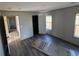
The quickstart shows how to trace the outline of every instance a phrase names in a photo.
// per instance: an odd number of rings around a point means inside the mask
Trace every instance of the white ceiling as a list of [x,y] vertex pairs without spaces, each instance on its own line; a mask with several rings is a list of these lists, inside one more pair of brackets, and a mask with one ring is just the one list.
[[62,8],[69,7],[77,5],[79,5],[79,2],[0,2],[0,10],[13,11],[26,11],[39,12],[43,12],[47,11],[54,10]]

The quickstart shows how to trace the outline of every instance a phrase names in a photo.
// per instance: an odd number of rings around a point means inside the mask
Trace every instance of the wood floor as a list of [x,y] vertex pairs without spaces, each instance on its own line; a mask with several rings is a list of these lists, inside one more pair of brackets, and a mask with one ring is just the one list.
[[[30,43],[29,39],[21,40],[18,36],[17,32],[12,32],[11,34],[10,32],[10,37],[8,39],[9,53],[11,56],[43,56],[47,55],[39,51],[34,48],[33,49],[30,45],[31,41]],[[26,41],[25,42],[25,40],[26,40]]]
[[[67,43],[63,42],[62,41],[58,39],[53,37],[54,36],[46,35],[39,35],[32,37],[28,39],[22,40],[18,38],[19,39],[16,39],[10,43],[9,42],[9,47],[10,55],[13,56],[46,56],[48,55],[32,47],[31,46],[32,42],[37,39],[39,38],[42,39],[46,39],[47,38],[52,40],[52,44],[53,43],[57,45],[60,45],[66,48],[68,48],[71,53],[71,54],[68,53],[68,56],[74,56],[72,55],[78,56],[79,54],[79,48],[78,47],[74,47],[74,46]],[[61,50],[63,53],[62,49]],[[58,51],[59,51],[59,50],[58,49]],[[72,51],[73,52],[71,52],[71,51]],[[75,54],[74,55],[74,53],[75,53]],[[54,54],[53,53],[53,55],[54,55]]]

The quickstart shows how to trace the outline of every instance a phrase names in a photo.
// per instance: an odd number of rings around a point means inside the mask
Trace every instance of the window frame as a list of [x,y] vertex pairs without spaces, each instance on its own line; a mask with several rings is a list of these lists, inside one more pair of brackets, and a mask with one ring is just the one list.
[[74,33],[73,34],[74,38],[75,38],[79,39],[79,37],[75,35],[76,30],[76,26],[79,26],[79,24],[76,24],[76,18],[77,14],[79,14],[79,13],[76,13],[75,12],[75,16],[74,27]]
[[[47,29],[47,26],[46,26],[46,31],[51,31],[52,30],[52,15],[46,15],[46,17],[50,16],[51,17],[51,22],[50,21],[48,23],[51,23],[51,29]],[[48,25],[46,24],[46,25]],[[47,18],[46,18],[47,19]],[[47,23],[47,22],[46,23]]]

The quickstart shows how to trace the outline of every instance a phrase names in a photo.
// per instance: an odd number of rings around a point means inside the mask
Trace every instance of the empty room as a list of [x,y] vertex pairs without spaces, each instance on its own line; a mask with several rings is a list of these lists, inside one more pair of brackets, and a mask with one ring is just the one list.
[[79,56],[79,2],[0,2],[0,56]]

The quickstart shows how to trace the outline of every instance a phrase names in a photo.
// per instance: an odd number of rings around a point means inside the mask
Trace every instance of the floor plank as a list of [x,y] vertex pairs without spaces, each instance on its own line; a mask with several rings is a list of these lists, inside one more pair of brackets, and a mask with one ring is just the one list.
[[[31,48],[31,43],[37,39],[42,39],[46,40],[48,38],[49,41],[47,42],[52,42],[54,44],[54,48],[59,45],[69,49],[70,52],[71,50],[71,55],[73,56],[75,51],[76,55],[75,53],[76,56],[79,55],[79,48],[77,47],[75,47],[71,45],[61,41],[62,40],[58,40],[58,39],[53,37],[52,35],[52,37],[49,35],[38,35],[33,37],[32,37],[28,39],[22,40],[20,38],[14,39],[10,39],[13,41],[9,43],[9,48],[11,57],[12,56],[48,56],[46,54],[32,47]],[[58,49],[61,47],[58,47],[57,51],[55,52],[58,52],[63,53],[61,52],[60,51],[60,50],[63,51],[62,49]],[[53,55],[55,55],[54,53]],[[55,47],[55,45],[56,45],[56,46]],[[52,50],[51,49],[51,51],[52,51]],[[73,51],[72,52],[72,50],[73,50]]]

